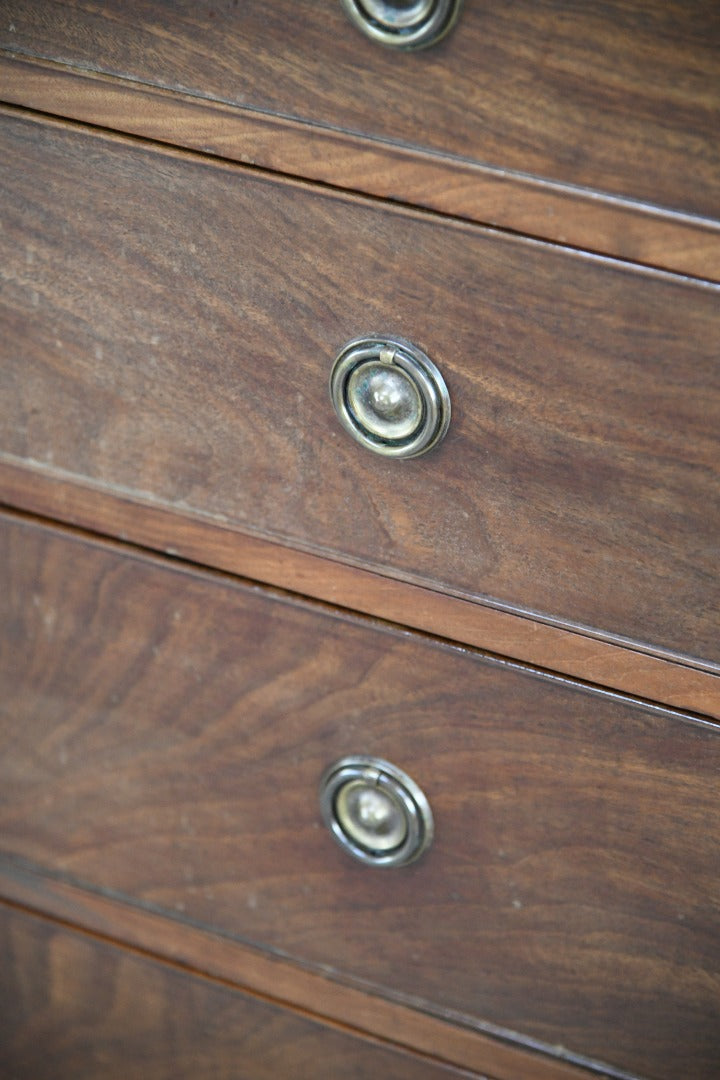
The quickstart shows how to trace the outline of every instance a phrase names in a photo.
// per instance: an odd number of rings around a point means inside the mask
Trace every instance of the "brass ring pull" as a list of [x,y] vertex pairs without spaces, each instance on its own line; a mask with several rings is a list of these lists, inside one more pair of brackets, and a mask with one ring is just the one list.
[[320,806],[323,819],[334,838],[346,852],[364,864],[377,867],[401,867],[415,861],[431,844],[434,830],[433,817],[429,804],[423,792],[407,774],[389,762],[372,757],[358,755],[339,759],[324,772],[320,785]]
[[435,447],[445,436],[450,420],[450,400],[446,384],[439,370],[424,352],[405,339],[375,336],[348,341],[335,360],[330,378],[330,391],[336,413],[345,430],[363,446],[383,456],[408,458],[420,456]]
[[461,0],[341,0],[342,6],[354,24],[373,40],[383,45],[401,49],[418,49],[433,45],[448,33],[457,19],[461,5]]

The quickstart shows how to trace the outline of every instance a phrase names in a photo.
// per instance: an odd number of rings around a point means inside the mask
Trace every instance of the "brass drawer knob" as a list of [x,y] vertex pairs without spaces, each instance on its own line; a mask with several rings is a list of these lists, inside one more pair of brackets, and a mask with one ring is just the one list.
[[373,40],[387,46],[403,49],[414,49],[427,47],[435,43],[448,33],[456,21],[462,0],[341,0],[342,5],[354,24]]
[[326,770],[320,783],[320,806],[323,820],[336,840],[345,851],[365,864],[380,867],[400,867],[415,861],[431,844],[434,828],[432,812],[424,793],[407,774],[388,762],[372,757],[354,756],[340,759]]
[[334,362],[330,382],[331,395],[336,414],[347,431],[362,445],[381,455],[396,457],[417,457],[435,447],[445,435],[450,421],[450,399],[443,377],[431,360],[413,344],[399,338],[368,337],[354,340],[345,345]]

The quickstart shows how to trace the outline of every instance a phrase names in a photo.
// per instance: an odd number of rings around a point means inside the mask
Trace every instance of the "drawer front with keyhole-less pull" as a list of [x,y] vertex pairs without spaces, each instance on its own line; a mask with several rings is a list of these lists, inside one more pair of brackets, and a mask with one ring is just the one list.
[[126,549],[112,548],[35,524],[4,518],[0,564],[0,831],[2,852],[69,881],[253,943],[429,1010],[445,1012],[584,1055],[642,1075],[712,1079],[717,1075],[720,912],[717,894],[720,733],[718,728],[289,597]]
[[[112,74],[147,87],[159,87],[223,105],[223,130],[217,146],[232,153],[233,119],[228,104],[257,118],[296,119],[310,132],[313,126],[442,153],[459,167],[467,161],[536,176],[565,185],[574,185],[717,220],[720,26],[712,0],[615,0],[609,3],[568,5],[561,0],[514,0],[513,4],[470,0],[459,6],[452,0],[255,0],[222,4],[169,0],[114,0],[90,7],[78,0],[49,5],[43,0],[11,0],[0,23],[0,47],[13,55],[55,60],[69,67]],[[240,146],[250,160],[298,173],[291,129],[285,153],[278,133]],[[353,143],[348,141],[344,186],[383,184],[381,166],[375,180],[353,167]],[[407,198],[427,197],[414,178],[403,173],[390,184],[388,193]],[[128,105],[114,108],[109,125],[122,128],[134,110]],[[408,43],[409,37],[431,47],[408,53],[385,45]],[[540,236],[547,224],[539,215],[535,229],[528,220],[523,227]],[[491,199],[484,221],[504,211]],[[208,131],[198,130],[197,149],[205,149]],[[303,156],[301,170],[313,168],[311,152]],[[342,142],[331,149],[336,158],[343,153]],[[64,98],[64,108],[73,108],[72,93]],[[612,239],[622,245],[621,227]],[[452,27],[436,45],[432,39]]]
[[[202,522],[214,523],[431,587],[654,649],[688,654],[696,661],[717,661],[718,539],[720,532],[720,309],[714,288],[318,189],[47,123],[6,117],[0,130],[4,217],[0,256],[6,283],[0,298],[0,454],[4,460]],[[212,564],[212,545],[199,558]]]

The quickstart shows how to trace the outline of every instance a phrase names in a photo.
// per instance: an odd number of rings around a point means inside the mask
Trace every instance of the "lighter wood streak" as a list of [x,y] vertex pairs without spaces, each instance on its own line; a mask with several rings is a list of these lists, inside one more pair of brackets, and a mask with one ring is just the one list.
[[615,196],[374,139],[366,136],[231,106],[95,74],[70,70],[44,60],[27,61],[0,53],[0,101],[191,149],[227,159],[406,203],[542,239],[720,283],[720,221],[698,218]]
[[69,480],[0,459],[0,499],[9,506],[48,517],[246,577],[522,661],[609,688],[720,720],[720,677],[684,664],[482,605],[283,546],[220,525]]
[[401,1004],[379,998],[237,942],[43,875],[0,856],[0,898],[104,937],[116,943],[132,947],[251,992],[351,1030],[431,1056],[451,1065],[491,1074],[500,1080],[589,1080],[598,1074],[564,1061],[545,1058],[522,1047],[510,1045],[479,1032],[419,1012]]

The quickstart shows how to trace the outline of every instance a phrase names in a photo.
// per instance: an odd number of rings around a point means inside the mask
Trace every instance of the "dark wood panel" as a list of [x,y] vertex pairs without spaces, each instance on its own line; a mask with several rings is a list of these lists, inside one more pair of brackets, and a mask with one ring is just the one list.
[[133,537],[136,543],[160,551],[404,625],[609,688],[720,720],[720,675],[524,617],[413,585],[244,534],[228,527],[149,504],[144,500],[72,481],[42,469],[0,461],[0,489],[8,506],[82,527],[107,536]]
[[[719,1060],[720,912],[717,899],[719,738],[718,729],[512,667],[402,632],[357,621],[144,557],[124,555],[32,525],[5,524],[3,535],[0,827],[5,852],[200,924],[271,947],[434,1009],[449,1010],[652,1077],[715,1078]],[[354,863],[335,846],[320,824],[316,798],[318,778],[328,763],[353,751],[384,757],[407,769],[425,789],[436,815],[436,843],[422,862],[399,873],[374,871]]]
[[249,1080],[336,1080],[340,1076],[368,1080],[381,1076],[397,1080],[438,1080],[470,1074],[388,1047],[369,1043],[230,988],[16,910],[0,904],[0,1071],[14,1080],[112,1080],[134,1076],[149,1080],[223,1080],[240,1076]]
[[237,108],[216,101],[69,68],[45,61],[25,60],[14,54],[0,54],[0,100],[32,109],[218,155],[225,158],[420,206],[533,236],[715,281],[720,281],[720,221],[666,212],[628,198],[602,199],[595,192],[441,154],[402,146],[281,116]]
[[588,1080],[591,1076],[598,1080],[598,1072],[553,1055],[546,1055],[518,1044],[495,1038],[473,1027],[388,1000],[338,980],[338,972],[319,974],[279,957],[174,918],[80,888],[0,855],[0,897],[33,911],[48,915],[120,944],[164,958],[198,974],[206,975],[335,1023],[366,1036],[425,1053],[457,1067],[500,1080]]
[[372,45],[350,26],[336,0],[245,0],[240,4],[218,0],[117,0],[113,2],[5,0],[0,47],[218,99],[458,155],[478,161],[718,218],[718,131],[720,127],[720,17],[715,0],[611,0],[590,4],[569,4],[563,0],[517,0],[503,5],[467,0],[457,31],[440,46],[417,55],[400,55]]
[[[257,177],[236,168],[10,117],[3,124],[2,347],[1,452],[177,510],[467,597],[489,598],[504,607],[717,662],[718,540],[720,533],[720,373],[716,360],[720,323],[717,288],[593,259],[424,215]],[[363,451],[342,432],[330,408],[326,382],[332,358],[348,338],[375,331],[398,333],[425,347],[447,376],[455,414],[446,443],[426,459],[398,464]]]

